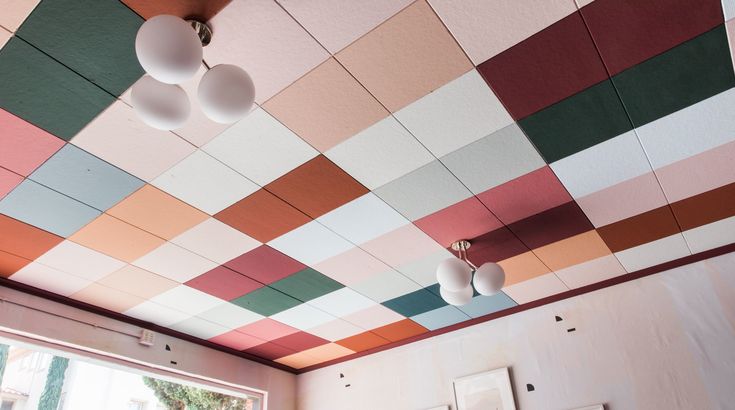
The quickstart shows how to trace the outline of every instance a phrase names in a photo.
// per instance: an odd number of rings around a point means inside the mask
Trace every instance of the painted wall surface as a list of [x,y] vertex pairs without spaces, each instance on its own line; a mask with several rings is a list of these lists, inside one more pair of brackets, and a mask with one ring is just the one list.
[[[570,409],[603,402],[608,410],[735,409],[735,257],[734,253],[689,265],[446,334],[297,376],[297,401],[299,410],[389,409],[418,410],[451,403],[454,410],[452,379],[500,367],[510,367],[517,405],[524,410]],[[527,392],[526,383],[534,384],[535,391]],[[560,322],[555,321],[556,315],[564,319]]]

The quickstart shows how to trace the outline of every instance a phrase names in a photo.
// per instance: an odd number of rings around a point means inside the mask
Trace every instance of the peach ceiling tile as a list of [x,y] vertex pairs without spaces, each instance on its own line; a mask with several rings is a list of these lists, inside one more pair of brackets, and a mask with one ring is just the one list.
[[504,270],[506,274],[506,279],[505,286],[513,285],[513,284],[525,281],[550,272],[549,268],[543,264],[539,258],[534,253],[529,251],[498,262],[498,263]]
[[40,1],[41,0],[4,0],[2,6],[2,13],[0,13],[0,25],[11,32],[15,32]]
[[116,312],[121,313],[145,301],[145,299],[114,289],[95,283],[94,283],[69,296],[77,300],[99,307]]
[[411,3],[414,0],[382,0],[360,1],[328,0],[305,1],[301,0],[282,0],[278,2],[323,45],[332,53],[336,53],[392,16]]
[[290,16],[274,1],[265,0],[235,0],[209,22],[214,34],[211,42],[204,50],[204,58],[210,65],[223,64],[234,64],[246,70],[252,78],[256,89],[256,102],[260,103],[264,102],[328,58],[328,52],[322,47]]
[[316,364],[321,361],[317,359],[304,352],[298,352],[293,354],[276,359],[274,361],[281,364],[288,366],[295,369],[299,369],[310,366]]
[[396,111],[467,72],[474,67],[428,4],[423,0],[418,0],[337,54],[336,58],[384,105],[392,112]]
[[533,251],[549,268],[556,271],[564,268],[608,255],[612,253],[595,229],[590,231],[567,238],[533,250]]
[[164,243],[165,241],[127,223],[106,214],[102,214],[96,219],[84,227],[69,238],[71,241],[124,261],[131,262],[148,253]]
[[146,185],[107,211],[107,213],[155,235],[170,240],[194,226],[208,219],[208,215],[162,191],[150,185]]
[[133,265],[127,265],[119,270],[108,275],[96,282],[102,285],[145,299],[149,299],[174,288],[181,284]]
[[263,108],[322,153],[389,115],[387,111],[335,60],[331,58],[265,103]]

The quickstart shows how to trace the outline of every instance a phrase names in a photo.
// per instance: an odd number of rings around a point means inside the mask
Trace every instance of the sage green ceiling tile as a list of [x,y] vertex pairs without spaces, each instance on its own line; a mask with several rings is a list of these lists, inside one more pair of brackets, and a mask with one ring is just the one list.
[[0,51],[0,108],[5,110],[67,141],[114,101],[114,97],[17,37],[13,37]]
[[134,47],[137,31],[144,20],[118,0],[55,0],[41,2],[20,27],[16,35],[117,97],[145,73],[137,61]]
[[307,268],[276,282],[270,284],[269,286],[297,299],[303,302],[311,300],[344,287],[342,284],[326,276],[311,268]]
[[629,69],[613,77],[613,82],[635,126],[638,127],[686,107],[735,86],[735,80],[726,31],[723,24],[714,29]]
[[301,304],[300,301],[277,290],[265,286],[231,301],[233,303],[249,310],[260,314],[264,316],[269,316],[280,312]]
[[606,80],[574,95],[517,122],[537,148],[548,164],[605,141],[632,129],[632,126],[610,80]]

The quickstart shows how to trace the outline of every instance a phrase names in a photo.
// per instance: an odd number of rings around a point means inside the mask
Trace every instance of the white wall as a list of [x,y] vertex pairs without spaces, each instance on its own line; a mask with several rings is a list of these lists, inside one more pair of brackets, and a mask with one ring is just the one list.
[[[499,367],[511,366],[517,405],[524,410],[567,409],[604,402],[609,410],[735,409],[735,254],[729,254],[478,325],[298,376],[297,401],[299,410],[422,409],[453,403],[451,381],[455,378]],[[526,392],[526,383],[534,384],[536,391]],[[564,317],[563,322],[555,323],[554,315]],[[570,334],[565,330],[572,327],[578,329]]]

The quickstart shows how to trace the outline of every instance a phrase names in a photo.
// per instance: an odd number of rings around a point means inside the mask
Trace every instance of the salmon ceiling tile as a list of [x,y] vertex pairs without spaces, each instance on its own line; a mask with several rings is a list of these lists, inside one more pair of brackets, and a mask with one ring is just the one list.
[[319,151],[325,151],[389,115],[388,111],[334,59],[330,58],[265,103],[263,108]]
[[611,254],[610,250],[598,233],[594,229],[587,232],[583,233],[532,250],[544,264],[552,270],[557,271],[575,265],[579,264]]
[[412,102],[437,89],[472,69],[472,64],[428,4],[423,0],[419,0],[410,5],[378,27],[338,53],[336,57],[358,81],[362,84],[391,112],[396,112]]
[[4,168],[0,168],[0,200],[13,190],[17,186],[23,181],[23,177]]
[[4,110],[0,110],[0,144],[3,148],[0,152],[0,166],[23,176],[27,176],[64,145],[64,141]]
[[506,276],[505,286],[525,281],[550,272],[549,268],[532,252],[530,251],[496,262],[504,269]]
[[143,0],[122,0],[123,3],[143,18],[148,19],[160,14],[168,14],[177,16],[183,18],[194,18],[206,22],[229,4],[233,0],[181,0],[173,2],[162,2]]
[[212,41],[204,50],[204,59],[212,66],[219,64],[235,64],[246,70],[252,78],[256,89],[256,102],[262,103],[317,66],[329,57],[329,53],[323,48],[290,16],[274,1],[263,0],[235,0],[209,21],[213,34]]

